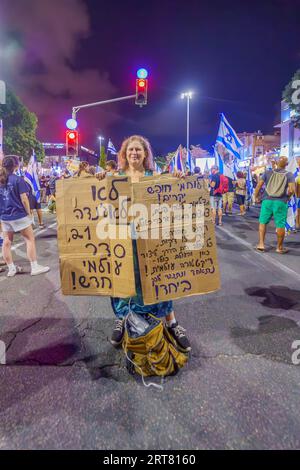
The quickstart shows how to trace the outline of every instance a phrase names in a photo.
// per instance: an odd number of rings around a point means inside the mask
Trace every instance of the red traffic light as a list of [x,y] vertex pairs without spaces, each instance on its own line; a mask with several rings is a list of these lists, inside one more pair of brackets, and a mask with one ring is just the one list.
[[139,105],[141,107],[147,104],[147,90],[148,80],[146,79],[136,79],[136,95],[135,104]]
[[78,154],[78,142],[79,138],[78,131],[74,130],[67,130],[66,133],[66,156],[72,156],[76,157]]

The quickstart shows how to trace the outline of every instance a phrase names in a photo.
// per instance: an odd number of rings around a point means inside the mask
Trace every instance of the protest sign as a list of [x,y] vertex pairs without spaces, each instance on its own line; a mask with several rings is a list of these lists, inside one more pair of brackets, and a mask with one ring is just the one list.
[[144,304],[151,304],[161,301],[169,300],[197,294],[203,294],[214,291],[220,288],[220,278],[217,257],[215,235],[210,213],[209,195],[205,181],[195,176],[180,180],[166,176],[158,179],[146,178],[141,182],[133,184],[133,202],[147,207],[135,220],[138,254]]
[[[109,295],[115,297],[127,297],[135,294],[135,285],[133,263],[132,240],[126,237],[120,238],[115,228],[119,225],[120,196],[124,196],[130,201],[130,186],[127,177],[108,177],[101,181],[93,177],[75,178],[59,180],[56,185],[58,233],[58,241],[60,256],[60,267],[62,286],[62,290],[65,295]],[[110,222],[108,230],[105,237],[99,238],[99,224],[106,220]],[[117,237],[110,237],[109,233],[116,231]],[[125,225],[126,217],[122,217]]]

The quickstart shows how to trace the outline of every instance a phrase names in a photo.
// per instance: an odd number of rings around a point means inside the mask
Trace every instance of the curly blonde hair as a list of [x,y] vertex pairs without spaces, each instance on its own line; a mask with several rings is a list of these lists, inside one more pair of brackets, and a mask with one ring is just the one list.
[[142,146],[145,152],[146,156],[143,163],[145,170],[153,170],[154,168],[153,160],[153,156],[151,148],[149,141],[145,138],[139,135],[133,135],[124,140],[121,146],[121,148],[118,154],[118,166],[119,170],[125,171],[128,167],[128,162],[126,158],[126,154],[128,146],[131,142],[135,140],[139,142]]

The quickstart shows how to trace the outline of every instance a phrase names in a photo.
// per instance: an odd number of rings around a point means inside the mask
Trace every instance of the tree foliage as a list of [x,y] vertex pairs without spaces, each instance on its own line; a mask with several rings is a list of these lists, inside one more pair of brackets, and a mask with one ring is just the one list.
[[283,92],[282,97],[288,104],[292,112],[291,116],[291,120],[293,121],[295,127],[300,128],[300,69],[298,69],[294,75],[291,80],[286,86]]
[[36,132],[38,120],[36,115],[28,110],[22,103],[20,99],[16,96],[12,90],[8,88],[6,95],[6,104],[0,106],[0,117],[3,121],[3,148],[5,154],[14,154],[23,157],[24,162],[27,163],[34,149],[38,160],[43,160],[44,156],[44,150],[42,144],[36,139]]
[[167,161],[166,157],[162,156],[158,156],[154,158],[155,162],[160,169],[163,169],[167,163]]

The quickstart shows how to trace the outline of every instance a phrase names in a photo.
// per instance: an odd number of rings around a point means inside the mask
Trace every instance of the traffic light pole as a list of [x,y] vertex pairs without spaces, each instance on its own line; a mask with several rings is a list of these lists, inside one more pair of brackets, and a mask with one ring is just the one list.
[[107,104],[120,101],[132,99],[137,97],[136,96],[135,94],[133,95],[117,98],[96,102],[78,106],[74,106],[72,109],[72,118],[75,119],[76,119],[76,115],[79,110],[83,108],[87,108],[105,104]]

